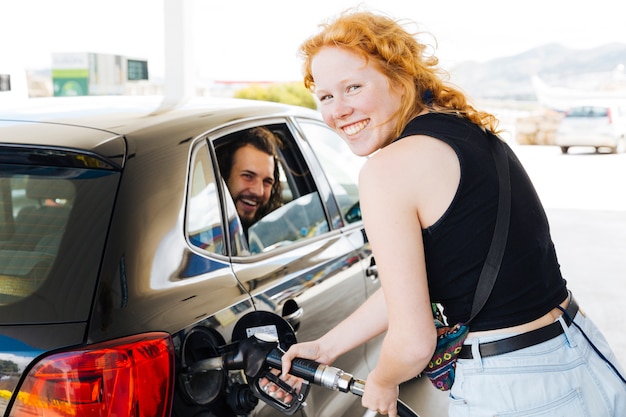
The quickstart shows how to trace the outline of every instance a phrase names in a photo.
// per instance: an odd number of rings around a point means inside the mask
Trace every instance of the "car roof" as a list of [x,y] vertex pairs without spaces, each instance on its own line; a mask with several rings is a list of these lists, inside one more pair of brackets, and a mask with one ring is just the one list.
[[213,98],[197,97],[174,101],[160,96],[85,96],[81,97],[53,97],[28,99],[0,109],[0,143],[14,145],[48,146],[77,149],[96,153],[108,158],[119,153],[132,153],[138,142],[150,140],[150,132],[160,129],[175,129],[178,136],[193,137],[233,121],[276,116],[300,116],[321,119],[318,112],[307,108],[263,101],[228,98]]
[[176,101],[172,101],[159,96],[85,96],[83,97],[53,97],[28,99],[19,104],[4,108],[0,107],[0,121],[50,123],[84,127],[108,132],[118,135],[126,135],[149,126],[153,126],[176,119],[203,118],[206,126],[215,126],[229,120],[278,115],[305,115],[309,117],[320,118],[317,112],[307,108],[278,103],[262,101],[231,98],[213,98],[195,97]]

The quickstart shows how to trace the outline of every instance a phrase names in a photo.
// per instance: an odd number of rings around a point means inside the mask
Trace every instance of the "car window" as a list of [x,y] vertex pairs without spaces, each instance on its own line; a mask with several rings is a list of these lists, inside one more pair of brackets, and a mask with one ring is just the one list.
[[249,246],[251,253],[265,252],[283,246],[288,245],[296,241],[309,237],[317,236],[328,231],[328,224],[317,192],[300,197],[280,207],[263,217],[249,228],[248,233]]
[[2,232],[0,256],[0,291],[4,296],[20,298],[30,295],[45,281],[56,256],[59,243],[63,236],[75,194],[74,184],[66,179],[18,175],[3,175],[2,212]]
[[361,220],[358,190],[358,178],[359,172],[366,158],[356,156],[339,136],[324,125],[302,121],[300,125],[316,155],[327,177],[344,219],[348,223],[356,222]]
[[[317,189],[302,155],[287,125],[281,123],[263,126],[278,138],[279,145],[275,161],[280,188],[272,191],[272,195],[277,195],[279,201],[248,223],[243,225],[248,249],[251,254],[262,253],[305,239],[319,235],[329,230],[326,213]],[[220,166],[220,171],[225,183],[229,174],[226,167],[231,166],[228,157],[233,154],[233,148],[248,132],[248,128],[236,132],[232,132],[215,140],[215,150]],[[239,194],[232,196],[238,191],[229,189],[232,198],[240,201],[249,195],[244,190],[242,198]],[[258,202],[260,211],[263,205]],[[238,213],[243,217],[246,213]]]
[[225,202],[227,221],[230,239],[230,253],[234,256],[246,255],[249,254],[248,245],[243,226],[238,216],[234,202],[228,190],[226,183],[220,177],[221,193]]
[[[104,214],[98,201],[94,200],[90,190],[106,186],[100,179],[107,176],[104,171],[69,168],[39,167],[0,164],[0,305],[12,303],[33,294],[50,278],[66,233],[70,228],[71,219],[75,217],[73,229],[85,216],[72,216],[76,203],[80,199],[91,207],[91,215]],[[99,247],[99,242],[93,242],[93,246]],[[78,238],[78,234],[74,233],[74,238]],[[74,256],[78,256],[74,247]],[[107,201],[113,200],[107,197]]]
[[[204,250],[217,254],[226,255],[224,231],[222,220],[218,187],[207,144],[204,143],[193,150],[192,157],[190,180],[189,184],[188,213],[186,225],[188,239],[191,244]],[[238,229],[235,224],[234,229]]]

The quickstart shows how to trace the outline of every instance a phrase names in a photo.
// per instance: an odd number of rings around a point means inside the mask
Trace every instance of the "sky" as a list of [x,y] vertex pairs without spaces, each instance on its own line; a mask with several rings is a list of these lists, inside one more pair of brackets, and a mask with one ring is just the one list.
[[[617,12],[615,0],[529,0],[523,1],[489,0],[371,0],[365,1],[343,0],[172,0],[184,1],[189,11],[190,53],[194,76],[202,80],[239,81],[295,81],[301,78],[301,61],[297,55],[299,44],[318,30],[318,24],[346,9],[357,6],[384,13],[394,18],[409,19],[415,22],[417,30],[428,32],[437,43],[436,54],[444,68],[450,69],[457,63],[468,60],[483,62],[491,59],[514,55],[544,44],[555,42],[574,49],[586,49],[613,42],[626,43],[626,34],[622,13]],[[52,52],[96,52],[148,59],[151,78],[163,76],[165,71],[164,27],[166,20],[163,0],[0,0],[0,74],[3,67],[22,67],[27,70],[50,68]]]

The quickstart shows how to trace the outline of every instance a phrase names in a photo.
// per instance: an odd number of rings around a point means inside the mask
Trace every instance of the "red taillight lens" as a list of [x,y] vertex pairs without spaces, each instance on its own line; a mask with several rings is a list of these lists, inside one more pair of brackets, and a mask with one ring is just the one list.
[[43,359],[30,371],[21,388],[9,415],[11,417],[39,416],[44,417],[105,417],[167,417],[170,411],[174,379],[174,363],[173,344],[169,335],[162,333],[149,333],[90,346],[86,349],[65,352],[53,355]]

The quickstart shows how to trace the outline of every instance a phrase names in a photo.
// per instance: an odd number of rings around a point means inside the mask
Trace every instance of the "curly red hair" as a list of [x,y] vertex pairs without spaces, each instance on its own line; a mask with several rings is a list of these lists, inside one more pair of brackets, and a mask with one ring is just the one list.
[[403,93],[402,104],[397,116],[399,121],[395,135],[399,135],[409,121],[426,108],[432,111],[453,113],[465,117],[480,126],[496,132],[497,120],[492,114],[474,109],[462,91],[444,82],[448,75],[438,67],[438,58],[428,52],[429,46],[418,41],[416,34],[406,31],[400,21],[381,15],[365,11],[346,11],[334,20],[320,25],[321,31],[305,41],[300,48],[300,53],[304,60],[303,69],[305,87],[312,91],[316,88],[311,69],[311,61],[321,49],[328,46],[343,48],[362,57],[368,62],[373,62],[389,80],[391,85],[400,87]]

